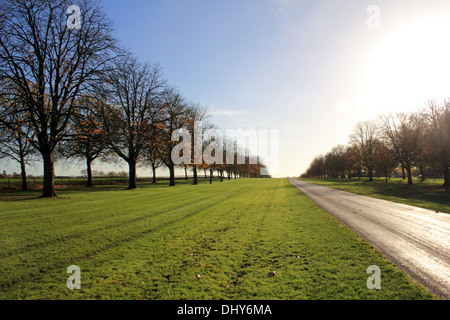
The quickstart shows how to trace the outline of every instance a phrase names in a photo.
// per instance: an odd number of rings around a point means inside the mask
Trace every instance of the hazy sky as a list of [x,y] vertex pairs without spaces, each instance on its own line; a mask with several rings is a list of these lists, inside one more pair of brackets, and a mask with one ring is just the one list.
[[[314,156],[328,151],[337,144],[347,144],[349,135],[358,121],[375,118],[380,113],[391,111],[415,111],[423,106],[428,99],[442,100],[450,97],[449,85],[450,63],[450,1],[446,0],[392,0],[386,1],[338,0],[140,0],[103,0],[104,10],[115,23],[117,36],[125,46],[143,60],[160,64],[169,83],[179,88],[189,100],[209,105],[213,121],[222,129],[280,129],[280,149],[279,168],[273,176],[296,176],[304,172]],[[380,21],[374,14],[373,8],[380,10]],[[43,171],[39,166],[30,173]],[[64,170],[56,168],[57,174],[63,174]]]

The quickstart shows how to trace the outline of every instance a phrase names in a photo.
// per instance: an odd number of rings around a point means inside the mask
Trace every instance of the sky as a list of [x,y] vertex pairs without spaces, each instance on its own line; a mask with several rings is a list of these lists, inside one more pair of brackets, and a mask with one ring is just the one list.
[[[442,101],[449,98],[450,50],[450,0],[384,0],[171,0],[102,0],[102,4],[106,13],[114,23],[116,35],[123,45],[143,61],[159,64],[169,84],[181,90],[187,99],[208,106],[212,122],[222,129],[250,129],[279,130],[278,164],[268,168],[274,177],[298,176],[303,173],[316,155],[326,153],[335,145],[348,143],[349,136],[357,122],[376,118],[380,114],[388,112],[412,112],[424,107],[428,99]],[[67,166],[61,165],[56,168],[56,175],[67,175]],[[43,174],[39,165],[28,170],[34,174]],[[77,175],[81,169],[72,165],[72,169]],[[99,162],[93,169],[103,170]],[[150,176],[149,171],[141,171],[141,175]]]

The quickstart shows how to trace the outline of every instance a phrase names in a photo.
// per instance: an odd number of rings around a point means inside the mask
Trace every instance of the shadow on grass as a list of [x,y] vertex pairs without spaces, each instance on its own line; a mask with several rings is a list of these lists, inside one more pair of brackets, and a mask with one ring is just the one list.
[[[89,187],[85,186],[68,186],[66,187],[56,186],[56,191],[57,197],[53,198],[46,198],[49,199],[63,199],[75,193],[86,193],[109,192],[122,192],[127,191],[132,192],[136,190],[149,189],[169,188],[169,181],[164,180],[162,181],[158,181],[155,185],[151,182],[142,183],[138,183],[137,188],[132,189],[128,188],[128,184],[97,185]],[[42,189],[38,188],[26,190],[26,191],[14,189],[0,189],[0,201],[28,201],[42,199]],[[188,180],[177,180],[175,187],[185,185],[183,186],[191,185],[194,187],[192,178]],[[199,178],[198,181],[198,185],[209,184],[209,179]],[[213,184],[220,183],[220,178],[213,178]],[[229,180],[224,179],[222,183],[229,182]]]

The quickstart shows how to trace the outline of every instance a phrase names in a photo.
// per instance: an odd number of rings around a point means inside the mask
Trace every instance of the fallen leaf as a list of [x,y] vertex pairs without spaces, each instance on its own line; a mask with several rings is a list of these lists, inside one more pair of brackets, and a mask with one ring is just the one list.
[[275,276],[277,273],[276,271],[273,271],[269,273],[268,276],[271,277]]

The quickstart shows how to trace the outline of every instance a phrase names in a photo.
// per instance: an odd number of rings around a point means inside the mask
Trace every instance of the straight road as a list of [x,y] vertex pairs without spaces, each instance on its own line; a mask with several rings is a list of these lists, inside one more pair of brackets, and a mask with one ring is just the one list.
[[305,182],[294,178],[288,178],[289,182],[323,209],[345,224],[382,253],[400,269],[404,271],[417,281],[426,287],[433,293],[444,299],[450,299],[450,214],[438,213],[434,211],[350,193]]

